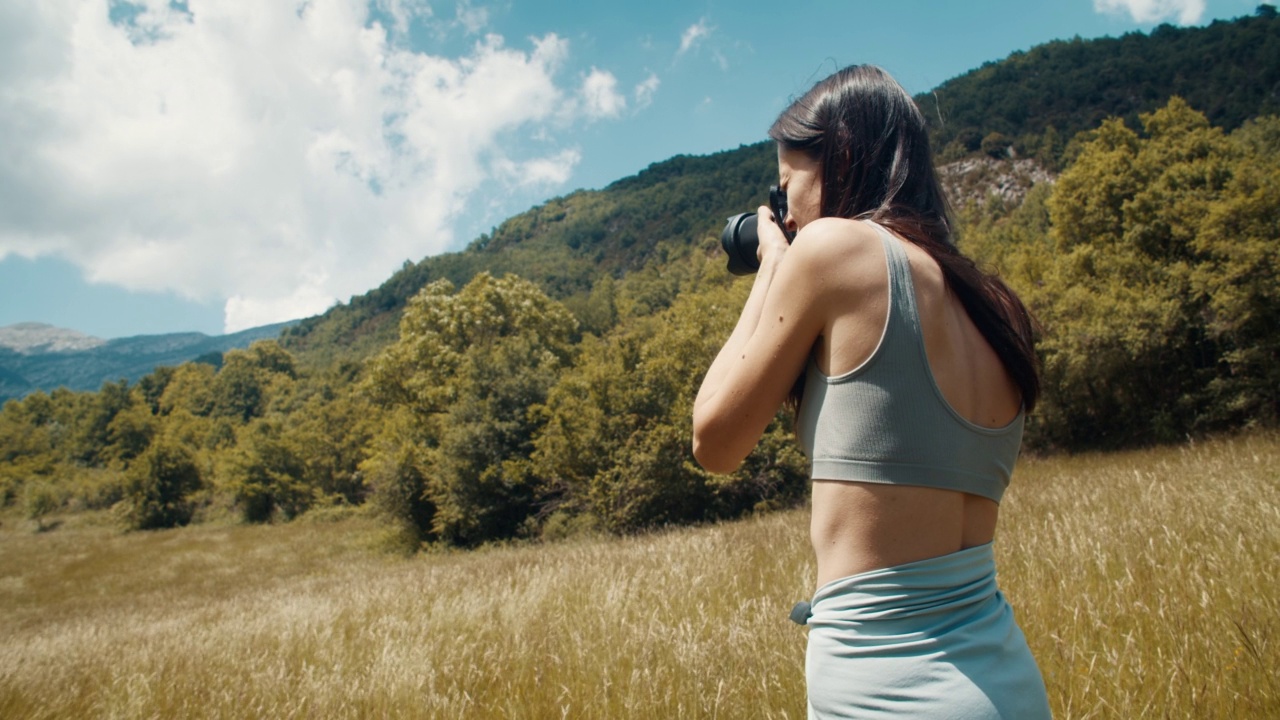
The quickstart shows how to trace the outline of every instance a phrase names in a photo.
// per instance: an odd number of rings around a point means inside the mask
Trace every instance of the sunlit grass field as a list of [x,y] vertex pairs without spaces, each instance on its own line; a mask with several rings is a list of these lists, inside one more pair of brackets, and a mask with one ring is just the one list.
[[[541,718],[803,718],[805,631],[786,620],[791,605],[811,592],[813,577],[804,511],[790,511],[712,527],[688,528],[627,539],[598,538],[401,557],[386,554],[378,522],[358,515],[264,527],[207,525],[155,533],[121,533],[104,516],[72,515],[45,533],[16,514],[0,517],[0,718],[306,717]],[[1057,718],[1275,718],[1280,708],[1280,435],[1254,435],[1156,450],[1023,461],[1003,507],[997,550],[1000,581],[1039,660]]]

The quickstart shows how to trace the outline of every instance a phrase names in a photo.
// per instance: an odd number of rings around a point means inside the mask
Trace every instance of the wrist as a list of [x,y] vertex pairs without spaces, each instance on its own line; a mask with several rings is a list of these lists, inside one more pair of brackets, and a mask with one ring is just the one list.
[[763,253],[759,259],[760,263],[760,271],[765,271],[766,268],[771,269],[777,266],[781,261],[787,250],[787,246],[770,248],[768,252]]

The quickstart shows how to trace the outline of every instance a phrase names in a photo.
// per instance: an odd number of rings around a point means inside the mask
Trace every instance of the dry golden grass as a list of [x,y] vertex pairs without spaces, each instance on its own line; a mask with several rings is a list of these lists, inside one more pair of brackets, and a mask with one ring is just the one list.
[[1057,718],[1280,718],[1280,496],[1280,437],[1257,435],[1154,451],[1062,458],[1021,464],[1004,516],[997,547],[1000,578],[1045,674]]
[[[123,534],[84,515],[70,516],[53,532],[33,533],[29,522],[6,516],[0,529],[0,718],[123,717],[804,718],[803,663],[804,631],[785,619],[791,604],[808,593],[813,578],[804,513],[796,510],[735,523],[619,540],[603,539],[392,558],[375,550],[379,528],[367,518],[268,527],[202,526],[158,533]],[[1280,437],[1252,436],[1173,449],[1025,462],[1006,501],[997,549],[1001,580],[1042,666],[1058,718],[1280,717],[1280,587]]]

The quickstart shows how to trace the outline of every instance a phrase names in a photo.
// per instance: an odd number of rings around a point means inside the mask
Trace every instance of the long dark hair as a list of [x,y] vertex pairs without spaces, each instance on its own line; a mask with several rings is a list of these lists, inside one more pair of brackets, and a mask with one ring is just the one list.
[[818,83],[783,112],[769,130],[769,136],[784,148],[800,152],[819,162],[822,170],[821,216],[873,220],[925,250],[941,268],[946,281],[1019,388],[1025,410],[1034,409],[1040,390],[1038,364],[1034,349],[1034,322],[1022,302],[997,276],[986,273],[954,246],[949,208],[934,167],[923,116],[907,92],[882,69],[868,64],[844,68]]

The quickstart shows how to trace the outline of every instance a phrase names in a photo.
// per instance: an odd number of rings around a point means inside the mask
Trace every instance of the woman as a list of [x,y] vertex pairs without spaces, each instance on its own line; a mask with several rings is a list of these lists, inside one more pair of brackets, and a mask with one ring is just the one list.
[[981,272],[953,246],[946,203],[932,164],[923,116],[902,87],[876,66],[854,66],[826,78],[782,113],[768,133],[777,142],[780,183],[788,205],[780,228],[768,207],[759,208],[760,267],[738,324],[706,375],[694,407],[694,454],[705,468],[728,473],[741,464],[787,397],[799,400],[796,431],[813,467],[811,537],[817,561],[818,587],[811,605],[806,666],[810,717],[1048,718],[1044,683],[1007,603],[996,587],[992,549],[999,504],[1020,445],[1024,415],[1034,406],[1039,390],[1030,316],[1015,295],[999,280]]

